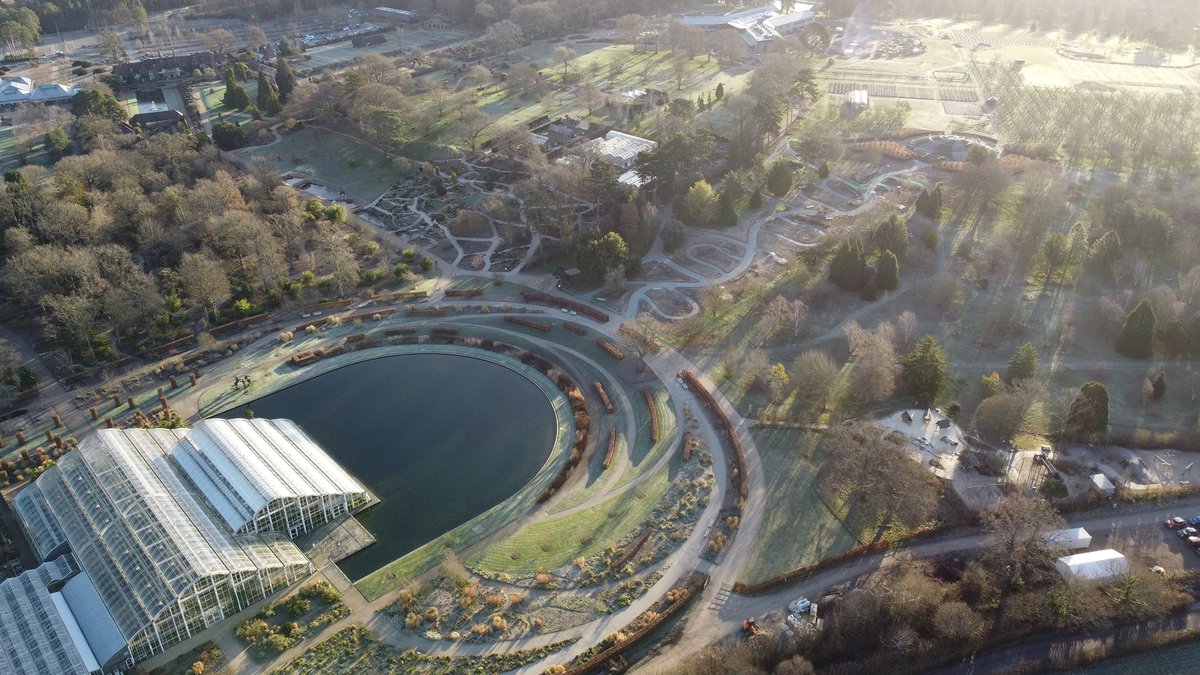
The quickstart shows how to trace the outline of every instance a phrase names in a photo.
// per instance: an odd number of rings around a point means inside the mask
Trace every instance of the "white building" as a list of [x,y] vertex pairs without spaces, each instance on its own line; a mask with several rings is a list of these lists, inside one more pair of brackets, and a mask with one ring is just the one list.
[[865,89],[857,89],[847,92],[847,102],[852,110],[858,111],[865,110],[869,107],[869,92]]
[[1056,548],[1071,550],[1089,548],[1092,538],[1085,528],[1068,528],[1044,533],[1043,537],[1047,544]]
[[[74,568],[56,601],[49,593],[56,617],[50,617],[41,592],[49,587],[37,574],[19,576],[25,598],[37,598],[37,604],[0,592],[0,640],[24,642],[28,650],[0,650],[0,673],[91,672],[93,662],[106,671],[130,667],[311,574],[312,564],[287,537],[293,537],[368,503],[371,495],[288,420],[203,420],[193,429],[107,429],[94,432],[16,496],[13,506],[38,555],[52,565],[68,564]],[[5,632],[8,616],[16,626],[39,622],[58,644],[73,644],[87,669],[79,670],[69,654],[63,657],[73,665],[48,668],[38,662],[37,635]]]
[[597,156],[614,165],[620,170],[625,171],[633,167],[638,154],[658,148],[658,144],[654,141],[615,131],[610,131],[601,139],[596,139],[590,142],[590,148],[595,152]]
[[1056,568],[1063,577],[1069,581],[1080,580],[1104,580],[1124,574],[1129,571],[1128,563],[1124,555],[1112,549],[1105,549],[1061,557],[1056,562]]
[[1114,494],[1115,490],[1115,485],[1102,473],[1098,473],[1090,476],[1091,484],[1091,489],[1096,491],[1105,496],[1110,496]]
[[34,86],[33,81],[27,77],[5,77],[0,79],[0,106],[13,106],[24,103],[44,103],[48,104],[68,102],[79,90],[75,87],[69,87],[55,83],[51,83]]
[[739,10],[717,15],[684,16],[680,20],[685,24],[695,26],[707,32],[722,30],[736,31],[744,42],[755,51],[760,51],[766,44],[783,37],[801,32],[814,20],[813,4],[792,3],[785,14],[779,1],[754,8]]

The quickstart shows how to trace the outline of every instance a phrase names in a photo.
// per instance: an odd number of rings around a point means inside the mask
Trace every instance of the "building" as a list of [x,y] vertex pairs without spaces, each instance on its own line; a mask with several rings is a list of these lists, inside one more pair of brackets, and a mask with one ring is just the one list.
[[1047,544],[1056,548],[1071,550],[1089,548],[1092,538],[1085,528],[1069,528],[1047,532],[1042,535]]
[[[308,576],[313,566],[290,539],[369,503],[370,494],[289,420],[213,420],[202,421],[191,429],[106,429],[95,432],[14,498],[14,509],[38,555],[47,562],[22,582],[23,596],[0,592],[0,621],[40,623],[48,635],[16,633],[29,652],[10,649],[7,657],[17,662],[8,672],[57,672],[38,667],[33,641],[42,640],[74,645],[87,669],[60,672],[112,671],[132,666]],[[38,590],[44,567],[65,564],[78,570],[65,576],[60,602],[49,592],[53,613]]]
[[723,14],[686,16],[680,20],[685,24],[695,26],[707,32],[727,31],[734,32],[753,50],[757,52],[763,51],[771,42],[801,32],[814,21],[813,5],[789,2],[785,11],[784,3],[776,2],[754,8],[734,11]]
[[590,149],[600,158],[612,164],[622,171],[632,169],[638,154],[658,148],[658,144],[653,141],[613,130],[608,132],[601,138],[595,139],[589,143]]
[[130,85],[153,82],[157,83],[180,80],[192,77],[195,71],[218,67],[224,62],[224,58],[212,51],[207,51],[175,56],[163,56],[141,60],[136,62],[119,63],[113,66],[113,74],[125,84]]
[[417,15],[413,12],[406,10],[387,7],[376,7],[370,13],[373,20],[388,22],[407,25],[417,21]]
[[1123,554],[1111,549],[1104,549],[1060,557],[1056,562],[1056,568],[1063,577],[1069,581],[1084,580],[1103,580],[1128,573],[1129,569],[1127,560]]
[[1115,486],[1111,480],[1103,473],[1097,473],[1090,476],[1091,489],[1099,493],[1104,496],[1112,496],[1115,492]]
[[35,86],[33,81],[27,77],[5,77],[0,79],[0,106],[13,106],[24,103],[32,103],[53,104],[69,102],[79,89],[75,87],[69,87],[56,83],[48,83]]
[[179,111],[171,109],[134,114],[128,121],[129,127],[141,127],[145,132],[170,131],[177,130],[181,123],[186,127],[187,123],[184,115]]
[[869,92],[865,89],[857,89],[847,92],[847,103],[852,111],[857,111],[866,110],[869,106]]

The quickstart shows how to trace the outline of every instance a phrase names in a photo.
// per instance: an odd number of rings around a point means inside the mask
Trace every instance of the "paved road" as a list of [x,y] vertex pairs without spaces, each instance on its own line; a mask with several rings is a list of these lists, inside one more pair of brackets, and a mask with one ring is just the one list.
[[[712,611],[701,605],[690,621],[679,644],[651,660],[637,665],[635,673],[670,673],[676,671],[682,659],[703,645],[712,644],[736,634],[744,617],[757,617],[782,608],[798,597],[816,597],[832,587],[851,582],[894,562],[898,555],[926,558],[959,551],[977,549],[986,544],[987,536],[976,531],[925,542],[894,551],[863,556],[814,575],[807,579],[759,596],[732,595],[719,611]],[[1113,513],[1090,512],[1066,520],[1071,527],[1083,527],[1095,534],[1116,528],[1139,527],[1161,528],[1160,522],[1170,516],[1200,510],[1200,498],[1172,502],[1169,506],[1154,504],[1129,506]]]

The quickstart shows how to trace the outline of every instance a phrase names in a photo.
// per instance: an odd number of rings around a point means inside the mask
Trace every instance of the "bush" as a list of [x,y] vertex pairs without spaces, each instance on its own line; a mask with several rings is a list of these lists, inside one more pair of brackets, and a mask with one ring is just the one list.
[[302,617],[311,611],[312,605],[310,601],[300,595],[295,595],[285,602],[284,607],[290,615],[296,618]]

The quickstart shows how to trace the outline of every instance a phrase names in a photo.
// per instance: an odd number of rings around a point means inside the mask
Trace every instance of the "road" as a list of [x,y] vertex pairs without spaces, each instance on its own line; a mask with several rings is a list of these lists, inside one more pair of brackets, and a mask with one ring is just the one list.
[[[783,608],[791,601],[799,597],[816,597],[833,587],[853,582],[886,566],[906,557],[925,558],[981,548],[987,541],[987,536],[977,531],[924,542],[892,551],[862,556],[766,594],[755,596],[731,595],[728,601],[716,612],[698,604],[685,628],[684,637],[678,644],[649,661],[637,665],[633,672],[647,674],[676,672],[682,660],[701,646],[716,643],[737,634],[744,617],[758,617]],[[1177,501],[1168,506],[1153,504],[1126,506],[1114,513],[1091,512],[1067,519],[1068,526],[1085,528],[1094,534],[1117,528],[1140,527],[1161,528],[1161,523],[1166,517],[1200,510],[1200,498]]]

